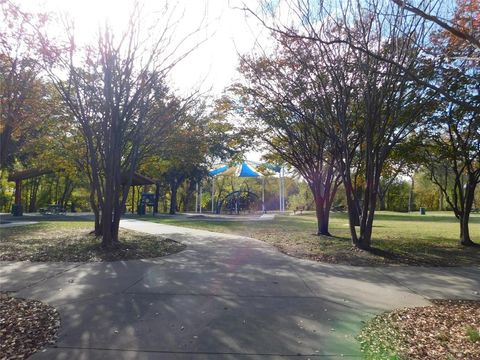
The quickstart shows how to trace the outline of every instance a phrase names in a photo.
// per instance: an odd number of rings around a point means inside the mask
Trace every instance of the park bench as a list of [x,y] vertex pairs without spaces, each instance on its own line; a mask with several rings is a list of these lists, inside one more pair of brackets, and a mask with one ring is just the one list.
[[301,215],[305,209],[305,206],[303,205],[299,205],[301,206],[296,206],[294,210],[294,214],[297,214],[295,213],[300,212]]
[[66,213],[66,211],[62,206],[54,204],[50,204],[52,205],[47,205],[47,207],[45,208],[40,208],[39,211],[42,215],[65,215]]

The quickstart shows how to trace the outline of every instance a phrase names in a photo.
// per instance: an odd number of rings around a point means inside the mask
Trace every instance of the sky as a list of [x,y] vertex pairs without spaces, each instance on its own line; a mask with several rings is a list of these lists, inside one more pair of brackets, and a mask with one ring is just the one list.
[[[210,90],[213,96],[219,96],[225,88],[237,78],[236,69],[238,62],[238,52],[243,54],[251,52],[257,40],[266,36],[266,32],[252,16],[248,17],[243,10],[237,9],[246,6],[256,10],[258,4],[256,0],[167,0],[168,5],[176,15],[178,38],[195,30],[200,26],[201,30],[191,37],[185,48],[195,43],[201,43],[197,48],[173,69],[171,79],[176,89],[186,93],[199,87],[204,91]],[[76,36],[87,41],[94,38],[99,27],[107,21],[115,28],[120,30],[124,25],[132,6],[133,0],[22,0],[20,4],[24,10],[31,11],[39,10],[63,15],[67,14],[75,20]],[[142,0],[146,16],[154,16],[164,7],[164,1],[154,0]],[[63,31],[59,25],[53,31]]]
[[[170,74],[170,87],[180,94],[186,95],[198,90],[215,98],[219,97],[227,87],[237,79],[238,54],[244,54],[252,52],[257,41],[263,43],[267,40],[267,31],[253,18],[240,9],[246,6],[254,10],[258,10],[258,0],[141,0],[146,25],[153,19],[157,19],[166,1],[178,23],[176,27],[176,37],[181,38],[201,27],[188,41],[184,48],[189,50],[195,43],[202,43],[175,67]],[[22,9],[28,12],[50,12],[61,18],[69,17],[75,21],[75,36],[81,41],[90,42],[96,38],[99,27],[107,23],[120,32],[125,26],[125,22],[132,8],[133,0],[21,0],[20,4]],[[248,160],[259,161],[262,154],[255,149],[245,154]],[[63,25],[54,23],[48,31],[62,35]]]

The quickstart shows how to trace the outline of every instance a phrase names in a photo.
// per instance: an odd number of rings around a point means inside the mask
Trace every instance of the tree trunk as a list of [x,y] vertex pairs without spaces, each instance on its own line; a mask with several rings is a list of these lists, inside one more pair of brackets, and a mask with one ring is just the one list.
[[3,130],[0,134],[0,168],[5,168],[9,159],[8,160],[9,149],[11,141],[11,137],[13,130],[11,126],[9,121],[7,120]]
[[98,210],[95,210],[94,208],[95,223],[94,232],[95,236],[101,236],[102,234],[102,227],[100,215],[99,216]]
[[473,204],[476,185],[476,180],[472,174],[469,174],[469,179],[466,185],[465,194],[465,203],[464,210],[460,219],[460,244],[464,246],[472,246],[477,245],[470,239],[469,226],[469,219]]
[[325,208],[325,199],[318,195],[314,195],[315,203],[316,207],[317,227],[317,235],[332,236],[329,232],[329,210]]
[[101,236],[103,228],[102,229],[102,224],[100,211],[97,204],[95,200],[95,192],[92,188],[89,195],[89,199],[90,205],[94,214],[94,232],[95,236]]
[[177,194],[178,186],[175,184],[171,184],[171,197],[169,214],[173,216],[176,212],[177,202]]
[[366,250],[370,250],[372,237],[374,215],[377,203],[378,192],[380,181],[380,176],[382,165],[378,160],[369,159],[371,160],[367,162],[366,171],[365,169],[366,184],[364,194],[364,201],[362,205],[360,224],[360,235],[358,240],[357,247]]
[[112,225],[113,221],[112,214],[113,210],[112,208],[112,204],[107,198],[104,204],[104,208],[102,208],[101,216],[102,230],[102,247],[106,249],[112,248],[114,244],[114,240],[112,232]]
[[414,187],[415,185],[414,178],[412,175],[411,180],[411,185],[409,194],[408,211],[409,213],[413,211],[414,201]]
[[28,212],[34,212],[36,208],[37,197],[39,185],[39,180],[37,177],[36,179],[32,179],[32,188],[30,194],[30,199],[28,208]]
[[469,216],[465,215],[461,217],[460,222],[460,244],[464,246],[473,246],[476,244],[471,240],[469,230]]
[[58,205],[59,205],[59,177],[57,174],[55,182],[55,204]]
[[159,213],[158,212],[159,207],[158,207],[160,195],[160,184],[157,182],[155,186],[155,197],[153,209],[153,213],[155,214]]
[[185,211],[189,211],[189,207],[190,201],[195,190],[195,186],[196,182],[193,180],[189,180],[186,189],[186,191],[184,203]]
[[58,204],[65,208],[69,198],[73,190],[73,181],[67,177],[65,178],[64,189],[61,196]]
[[379,193],[379,202],[380,206],[379,210],[383,211],[386,210],[386,202],[385,204],[386,193],[385,193],[381,191]]
[[338,184],[335,172],[332,165],[328,169],[324,169],[323,177],[321,172],[314,173],[310,178],[309,186],[314,198],[316,211],[317,223],[317,235],[332,236],[329,231],[329,218],[332,202],[338,188]]
[[444,202],[443,193],[440,189],[439,194],[439,211],[444,211]]
[[349,227],[351,236],[352,244],[357,247],[358,242],[357,233],[355,227],[359,225],[359,217],[358,208],[355,200],[353,194],[353,189],[351,185],[349,177],[344,177],[345,194],[346,194],[348,212],[349,222]]

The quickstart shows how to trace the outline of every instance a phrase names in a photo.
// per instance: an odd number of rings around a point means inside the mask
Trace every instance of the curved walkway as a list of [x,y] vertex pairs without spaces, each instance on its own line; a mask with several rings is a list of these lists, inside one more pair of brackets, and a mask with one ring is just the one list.
[[60,313],[62,323],[56,345],[34,355],[33,359],[297,359],[315,359],[360,358],[359,346],[355,338],[364,321],[378,313],[398,307],[427,305],[430,298],[461,298],[480,299],[480,268],[434,268],[396,267],[374,268],[324,264],[288,257],[263,242],[248,238],[134,220],[122,220],[121,227],[148,233],[164,235],[189,245],[185,251],[159,259],[105,263],[58,263],[40,264],[20,262],[3,262],[0,269],[0,286],[2,291],[15,291],[15,296],[38,299],[56,307]]

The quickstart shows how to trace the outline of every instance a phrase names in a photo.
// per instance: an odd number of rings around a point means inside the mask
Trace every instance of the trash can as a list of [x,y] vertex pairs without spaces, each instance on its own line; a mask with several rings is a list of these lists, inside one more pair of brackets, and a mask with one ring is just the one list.
[[13,204],[12,207],[11,214],[14,216],[22,216],[23,214],[23,209],[22,205],[17,204]]
[[419,208],[420,212],[420,215],[426,215],[426,208],[422,207]]

